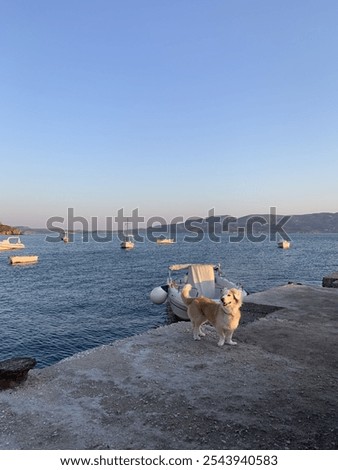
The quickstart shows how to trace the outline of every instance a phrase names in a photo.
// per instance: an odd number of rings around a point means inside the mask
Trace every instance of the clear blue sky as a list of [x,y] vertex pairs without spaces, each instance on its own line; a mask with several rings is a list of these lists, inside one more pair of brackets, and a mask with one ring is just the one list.
[[158,214],[170,221],[173,216],[205,216],[212,207],[216,214],[246,215],[252,213],[267,213],[273,205],[281,215],[325,211],[338,212],[338,5],[335,0],[33,0],[0,0],[0,146],[1,172],[0,221],[15,225],[44,226],[50,216],[66,216],[68,207],[73,207],[77,216],[103,218],[116,215],[122,206],[127,214],[137,207],[145,219]]

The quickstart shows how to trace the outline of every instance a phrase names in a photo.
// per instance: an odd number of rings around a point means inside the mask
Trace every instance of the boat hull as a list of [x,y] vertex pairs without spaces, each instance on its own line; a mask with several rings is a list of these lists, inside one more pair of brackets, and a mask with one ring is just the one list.
[[169,287],[168,292],[168,297],[167,301],[170,306],[171,309],[175,316],[182,320],[189,320],[189,318],[187,312],[187,307],[183,302],[181,298],[180,292],[177,291],[177,289]]
[[[19,249],[23,249],[26,247],[25,246],[21,241],[19,237],[10,237],[6,239],[1,241],[0,242],[0,251],[14,250]],[[17,240],[13,242],[12,242],[9,240]]]
[[157,239],[157,244],[162,245],[167,245],[175,243],[174,239]]
[[12,264],[22,264],[37,263],[38,261],[38,256],[32,255],[29,255],[25,256],[10,256],[9,259],[9,263]]
[[[190,293],[191,297],[203,295],[217,302],[218,303],[225,290],[236,288],[242,292],[242,296],[246,296],[247,292],[240,285],[230,281],[224,277],[220,269],[220,265],[200,264],[179,264],[169,266],[169,274],[166,285],[155,287],[150,294],[150,298],[154,304],[162,304],[166,302],[175,316],[182,320],[189,320],[187,311],[187,307],[183,301],[181,296],[181,292],[184,286],[188,283],[192,285],[192,289]],[[177,271],[183,271],[184,275],[181,274],[177,280],[171,274]]]
[[21,246],[0,246],[0,251],[7,251],[12,250],[23,249],[26,247],[23,245]]
[[134,248],[134,243],[132,242],[122,242],[120,246],[123,249],[130,249]]
[[4,245],[0,246],[0,251],[6,251],[13,250],[24,249],[25,247],[25,245],[23,244],[7,244],[9,245]]
[[290,246],[290,242],[285,240],[284,241],[278,242],[278,247],[282,249],[288,249]]

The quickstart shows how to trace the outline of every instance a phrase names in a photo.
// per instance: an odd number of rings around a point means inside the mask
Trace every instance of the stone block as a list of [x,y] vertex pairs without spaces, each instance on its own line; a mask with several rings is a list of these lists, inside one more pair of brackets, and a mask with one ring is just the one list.
[[323,277],[322,284],[323,287],[338,287],[338,272],[335,272]]
[[18,358],[13,358],[2,361],[0,361],[0,390],[8,389],[9,388],[13,388],[26,380],[29,370],[36,366],[36,361],[34,358],[24,357],[16,357]]

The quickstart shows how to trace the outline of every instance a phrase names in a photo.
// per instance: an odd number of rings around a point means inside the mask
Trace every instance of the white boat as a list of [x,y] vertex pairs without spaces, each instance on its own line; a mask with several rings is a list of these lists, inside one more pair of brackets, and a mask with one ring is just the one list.
[[127,227],[125,235],[124,233],[124,238],[120,244],[120,247],[123,249],[133,249],[135,245],[134,240],[134,238],[132,234],[128,233],[129,229],[129,222],[127,218]]
[[66,230],[65,233],[63,237],[62,238],[62,239],[64,243],[68,243],[69,241],[68,233]]
[[278,247],[284,249],[288,249],[290,246],[290,242],[286,240],[281,240],[283,241],[278,242]]
[[120,247],[124,249],[130,249],[134,248],[135,242],[134,244],[134,239],[132,235],[125,235],[124,238],[125,239],[121,242]]
[[0,241],[0,251],[8,250],[21,249],[25,248],[25,245],[21,242],[20,237],[14,236],[10,237],[7,238],[7,239]]
[[[156,287],[151,291],[150,296],[151,301],[156,304],[162,304],[167,301],[175,315],[182,320],[188,320],[187,309],[181,298],[181,291],[184,285],[188,283],[193,286],[189,296],[205,296],[218,302],[225,289],[236,288],[242,291],[243,296],[248,295],[241,285],[232,282],[225,278],[221,271],[220,265],[206,264],[180,264],[170,266],[167,284]],[[184,275],[176,279],[173,278],[173,273],[179,272]]]
[[9,259],[9,263],[12,264],[21,264],[36,263],[38,260],[38,256],[34,255],[28,255],[24,256],[10,256]]
[[174,239],[166,238],[157,238],[156,243],[159,244],[164,245],[171,244],[175,243],[175,240]]

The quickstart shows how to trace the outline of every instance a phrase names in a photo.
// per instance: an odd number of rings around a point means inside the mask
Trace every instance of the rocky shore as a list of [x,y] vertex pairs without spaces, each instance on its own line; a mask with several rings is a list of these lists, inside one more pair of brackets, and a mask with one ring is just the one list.
[[1,223],[0,224],[0,235],[19,235],[21,234],[21,230],[10,226],[9,225],[5,225]]
[[193,342],[190,322],[181,322],[149,331],[144,334],[115,342],[74,356],[44,369],[30,371],[26,382],[16,388],[0,391],[0,449],[236,449],[337,449],[338,415],[337,340],[338,290],[292,284],[251,295],[243,308],[243,321],[234,336],[239,345],[218,347],[215,332],[210,326],[204,339]]

